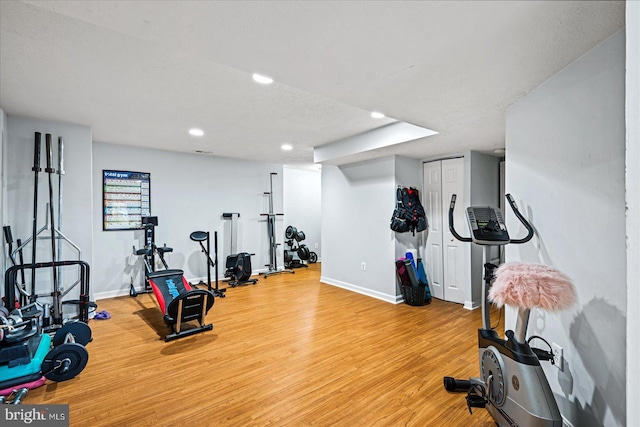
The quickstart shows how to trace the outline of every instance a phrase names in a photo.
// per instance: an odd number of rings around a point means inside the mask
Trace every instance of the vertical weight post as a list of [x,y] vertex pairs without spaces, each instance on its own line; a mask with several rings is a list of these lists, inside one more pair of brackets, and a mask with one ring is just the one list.
[[[58,177],[58,205],[57,232],[62,233],[62,223],[63,201],[63,185],[64,165],[64,141],[63,137],[58,137],[58,167],[57,171]],[[57,254],[60,259],[63,259],[62,254],[62,239],[58,237],[57,248]],[[58,267],[57,278],[59,283],[62,283],[62,272],[60,267]],[[52,233],[56,233],[55,232],[52,222]]]
[[[51,134],[46,134],[46,162],[47,166],[45,171],[48,175],[49,195],[49,213],[48,211],[51,228],[51,245],[52,261],[57,262],[56,251],[55,220],[53,202],[53,188],[52,175],[56,172],[54,168],[52,168],[52,158],[53,156]],[[62,324],[60,293],[58,280],[57,276],[58,268],[52,268],[53,284],[53,290],[52,294],[53,302],[53,322],[56,324]]]
[[[39,173],[41,170],[40,164],[41,156],[40,158],[41,148],[41,132],[35,132],[34,145],[34,165],[32,169],[34,173],[34,197],[32,223],[32,244],[31,263],[33,266],[36,262],[37,248],[37,225],[38,203],[38,183]],[[36,281],[36,270],[34,266],[31,270],[31,283],[30,302],[34,302],[37,298],[35,285]],[[12,308],[13,302],[7,301],[7,304],[11,304]]]

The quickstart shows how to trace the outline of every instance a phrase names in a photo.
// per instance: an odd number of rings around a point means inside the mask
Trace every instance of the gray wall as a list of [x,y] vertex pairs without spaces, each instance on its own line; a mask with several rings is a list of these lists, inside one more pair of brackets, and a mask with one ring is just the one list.
[[[395,166],[395,180],[396,186],[409,187],[417,188],[422,196],[422,163],[421,161],[400,156],[394,156]],[[426,232],[416,232],[415,237],[412,232],[404,233],[398,233],[394,232],[389,229],[395,240],[395,259],[405,256],[407,251],[412,251],[416,257],[424,255],[422,246],[426,240]],[[386,208],[389,213],[386,225],[388,229],[391,216],[392,208]],[[400,294],[399,285],[396,293]],[[395,192],[394,194],[394,207],[395,205]]]
[[[499,206],[499,200],[500,185],[499,181],[500,167],[500,158],[475,151],[465,152],[465,170],[469,175],[469,179],[464,182],[468,188],[469,206]],[[471,243],[470,247],[471,273],[471,289],[466,301],[471,301],[473,307],[481,306],[483,274],[483,247]],[[499,256],[498,247],[491,248],[490,257],[494,258]],[[513,235],[514,238],[525,236],[521,232]],[[465,308],[469,308],[469,304],[465,304]]]
[[[59,136],[63,136],[65,143],[64,151],[63,212],[62,232],[82,250],[82,259],[92,265],[93,249],[92,222],[92,190],[91,181],[92,159],[91,130],[88,126],[53,122],[9,115],[7,119],[6,158],[7,165],[5,186],[6,194],[6,211],[5,224],[11,225],[14,240],[20,238],[24,241],[32,235],[34,173],[32,171],[34,156],[34,132],[42,132],[41,168],[46,167],[45,146],[45,134],[50,133],[54,142],[54,165],[57,165],[57,141]],[[43,171],[39,173],[38,187],[39,191],[37,224],[39,228],[44,227],[46,220],[46,204],[49,198],[48,175]],[[40,240],[37,247],[37,262],[51,261],[50,241]],[[49,278],[50,272],[38,273],[38,292],[50,290],[51,282]],[[77,255],[67,245],[63,246],[62,259],[77,259]],[[53,175],[54,206],[57,218],[58,177]],[[29,245],[25,252],[25,262],[31,262],[31,250]],[[75,273],[63,273],[63,278],[75,280]],[[66,299],[77,298],[78,286]],[[92,270],[92,286],[95,282],[95,274]],[[64,280],[61,283],[64,288],[69,280]],[[41,236],[50,236],[49,232],[45,231]]]
[[[394,266],[395,249],[393,233],[388,226],[395,200],[395,186],[394,157],[386,158],[339,166],[324,165],[322,172],[322,229],[323,257],[321,281],[391,302],[396,302],[396,282]],[[361,262],[366,262],[366,271],[361,271]]]
[[[285,166],[283,171],[284,199],[285,226],[292,225],[298,229],[304,231],[306,238],[302,243],[307,245],[311,251],[315,251],[320,260],[322,247],[321,242],[321,170],[309,170]],[[285,238],[278,236],[279,240]]]
[[[640,14],[640,2],[628,0],[626,10],[626,106],[627,140],[626,179],[627,225],[627,293],[628,297],[627,348],[627,360],[634,361],[640,354],[640,335],[637,330],[640,325],[640,312],[637,308],[640,304],[640,262],[640,195]],[[640,401],[640,363],[628,363],[627,368],[627,426],[640,425],[640,406],[636,403]]]
[[[573,309],[558,313],[532,312],[529,333],[540,335],[564,348],[565,368],[563,372],[545,363],[545,370],[563,415],[574,426],[626,426],[625,402],[627,301],[625,231],[625,34],[621,30],[531,92],[508,110],[506,132],[506,190],[515,196],[526,217],[532,221],[537,237],[527,244],[507,247],[507,261],[519,260],[555,266],[573,279],[578,292],[578,302]],[[512,328],[514,324],[513,312],[508,312],[507,327]],[[508,214],[508,225],[516,229],[517,219]]]
[[[390,219],[395,205],[397,185],[412,186],[421,189],[421,161],[392,156],[385,158],[339,166],[324,165],[322,172],[322,227],[323,257],[321,281],[393,303],[401,301],[394,265],[395,258],[404,255],[407,249],[418,249],[420,235],[412,236],[410,232],[401,235],[390,230]],[[366,271],[361,270],[361,262],[366,263]]]
[[[229,251],[229,221],[221,219],[224,212],[240,212],[238,232],[238,250],[257,254],[251,258],[254,272],[262,270],[269,261],[269,252],[266,220],[259,214],[268,212],[268,198],[263,193],[269,191],[269,173],[278,172],[274,179],[274,211],[282,214],[282,165],[269,164],[166,151],[137,148],[94,142],[93,172],[94,200],[93,232],[95,237],[94,288],[98,298],[127,294],[131,277],[141,287],[141,261],[132,255],[132,246],[141,247],[143,240],[143,231],[102,231],[102,170],[107,169],[151,172],[151,214],[158,217],[159,225],[156,229],[156,244],[161,245],[165,243],[175,250],[167,257],[170,267],[183,269],[188,280],[206,278],[206,261],[197,244],[189,239],[190,232],[198,230],[218,232],[219,247],[220,277],[224,274],[224,263]],[[282,216],[276,220],[277,241],[282,242],[284,229]],[[282,266],[282,247],[279,247],[278,265]]]

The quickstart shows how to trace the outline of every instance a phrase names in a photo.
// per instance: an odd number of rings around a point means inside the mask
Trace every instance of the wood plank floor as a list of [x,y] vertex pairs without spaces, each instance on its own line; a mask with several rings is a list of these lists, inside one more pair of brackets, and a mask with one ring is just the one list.
[[61,383],[51,383],[30,392],[24,403],[69,403],[71,426],[469,426],[495,426],[485,410],[476,410],[470,415],[463,395],[448,394],[443,390],[442,377],[448,375],[464,378],[478,375],[476,330],[481,323],[479,310],[467,311],[459,305],[436,300],[428,306],[414,307],[404,304],[394,305],[319,282],[320,263],[306,269],[297,269],[295,274],[281,274],[260,280],[257,284],[227,289],[227,298],[217,298],[206,319],[215,325],[211,331],[167,343],[161,339],[168,332],[154,298],[149,294],[98,301],[99,310],[108,310],[112,319],[91,321],[94,339],[88,346],[90,360],[85,370],[75,379]]

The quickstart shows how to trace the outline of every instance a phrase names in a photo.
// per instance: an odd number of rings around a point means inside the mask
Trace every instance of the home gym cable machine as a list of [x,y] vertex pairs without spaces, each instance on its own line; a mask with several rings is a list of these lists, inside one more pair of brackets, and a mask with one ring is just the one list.
[[261,216],[267,216],[267,230],[269,239],[270,259],[270,263],[264,266],[268,267],[268,271],[263,274],[263,277],[266,278],[271,275],[283,273],[288,273],[295,274],[294,270],[284,268],[278,271],[277,262],[277,246],[281,244],[276,242],[275,220],[277,216],[283,216],[283,213],[274,213],[273,206],[273,176],[278,174],[273,171],[270,175],[270,191],[263,194],[269,196],[269,212],[265,214],[261,214]]

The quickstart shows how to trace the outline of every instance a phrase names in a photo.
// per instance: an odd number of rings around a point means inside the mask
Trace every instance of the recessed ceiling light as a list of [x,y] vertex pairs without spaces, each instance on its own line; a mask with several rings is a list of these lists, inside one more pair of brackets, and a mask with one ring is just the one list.
[[382,113],[378,112],[372,112],[371,115],[372,118],[379,119],[383,118],[386,116]]
[[193,128],[189,130],[189,134],[193,136],[203,136],[204,134],[203,130],[195,128]]
[[254,73],[253,76],[252,75],[254,81],[261,84],[271,84],[273,81],[273,79],[269,77]]
[[283,144],[281,147],[282,150],[287,151],[291,151],[293,147],[291,146],[293,145],[287,144]]

